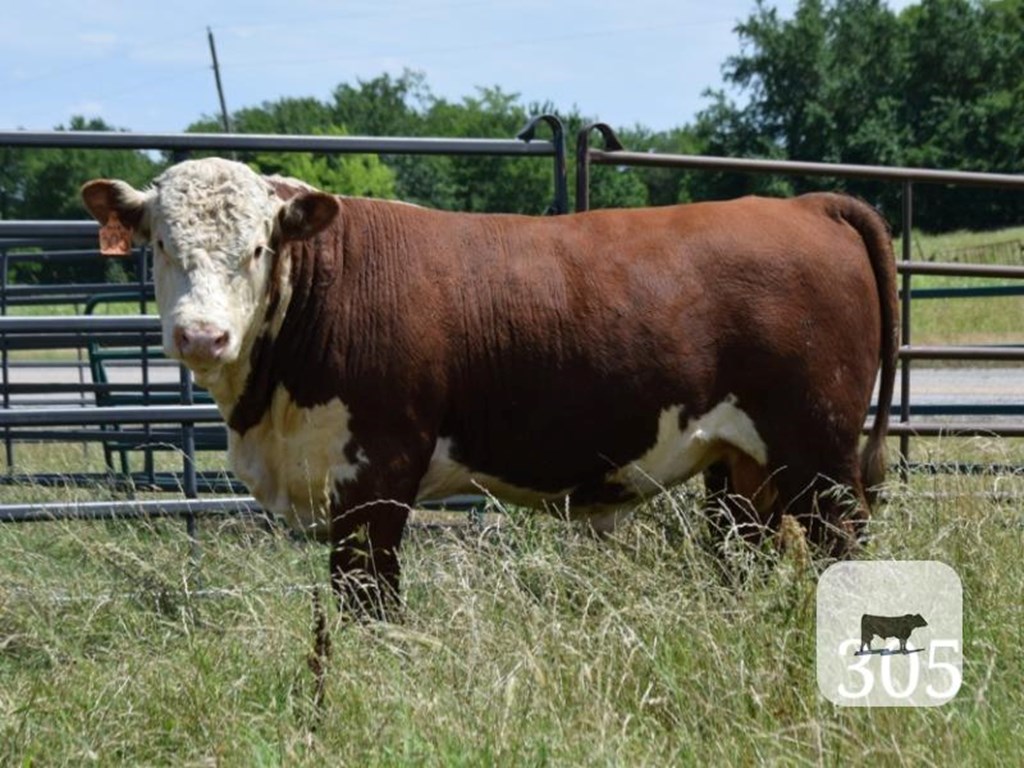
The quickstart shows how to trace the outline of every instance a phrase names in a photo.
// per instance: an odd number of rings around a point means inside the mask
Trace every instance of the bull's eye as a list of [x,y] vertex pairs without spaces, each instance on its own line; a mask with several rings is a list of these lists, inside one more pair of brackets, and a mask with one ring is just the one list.
[[165,248],[163,239],[158,239],[157,242],[158,249],[163,252],[165,252]]
[[264,247],[259,245],[255,247],[254,252],[252,257],[254,261],[258,261],[263,252]]

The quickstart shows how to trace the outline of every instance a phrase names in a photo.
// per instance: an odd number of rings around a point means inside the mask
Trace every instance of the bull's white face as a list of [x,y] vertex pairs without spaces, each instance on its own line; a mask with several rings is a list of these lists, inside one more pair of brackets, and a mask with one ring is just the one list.
[[151,242],[153,246],[156,298],[162,321],[162,337],[165,354],[181,359],[200,375],[209,374],[219,366],[234,364],[258,321],[257,314],[263,307],[273,259],[274,222],[281,204],[270,185],[243,165],[225,162],[198,161],[174,166],[157,179],[148,205]]
[[241,163],[212,158],[176,164],[160,176],[149,190],[141,193],[123,182],[99,180],[86,184],[82,191],[87,207],[105,228],[111,219],[130,228],[137,239],[148,239],[153,247],[156,296],[162,324],[162,340],[165,353],[191,367],[201,384],[214,384],[222,372],[246,357],[263,321],[276,252],[288,241],[307,238],[326,227],[339,211],[335,198],[311,189],[283,203],[269,182]]

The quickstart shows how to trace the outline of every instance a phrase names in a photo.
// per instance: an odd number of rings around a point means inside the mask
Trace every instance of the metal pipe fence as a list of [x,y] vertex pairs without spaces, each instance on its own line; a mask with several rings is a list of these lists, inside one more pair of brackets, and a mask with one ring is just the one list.
[[[146,469],[139,478],[154,488],[161,484],[185,495],[186,501],[106,502],[88,505],[0,505],[0,522],[63,518],[105,519],[116,517],[185,516],[190,536],[195,534],[195,517],[240,508],[235,500],[197,499],[201,490],[210,490],[218,481],[196,470],[196,454],[222,417],[212,405],[196,404],[190,375],[182,367],[175,383],[150,381],[151,349],[160,349],[159,319],[147,315],[102,317],[10,317],[9,307],[86,302],[100,290],[97,285],[39,287],[8,285],[8,265],[27,258],[94,258],[99,226],[92,221],[0,221],[0,351],[3,373],[3,407],[0,418],[6,448],[8,472],[5,480],[15,481],[13,444],[17,440],[119,441],[120,446],[150,446],[166,440],[182,454],[182,470],[168,477],[154,470],[151,451],[146,450]],[[531,120],[513,139],[363,137],[208,134],[147,134],[104,132],[0,132],[0,147],[67,149],[167,150],[176,162],[195,152],[262,151],[549,158],[553,161],[553,197],[544,212],[554,215],[569,212],[564,128],[556,116],[542,115]],[[10,353],[21,350],[94,348],[98,345],[137,348],[142,381],[136,384],[91,381],[55,385],[19,384],[10,381]],[[137,283],[101,288],[111,300],[138,301],[142,313],[153,296],[144,249],[137,249]],[[42,393],[92,395],[94,403],[32,403],[13,408],[12,396]],[[103,396],[139,397],[138,404],[109,407],[94,404]],[[41,481],[103,483],[95,474],[79,473],[74,477],[34,478]],[[62,253],[45,256],[13,253],[22,248],[60,249]],[[551,132],[551,140],[536,139],[542,126]],[[132,486],[137,476],[114,479]],[[181,404],[166,403],[167,397],[175,397]]]
[[[97,131],[0,131],[0,147],[12,148],[162,150],[170,152],[177,161],[194,152],[206,151],[313,152],[336,154],[422,155],[552,158],[553,163],[553,198],[546,211],[550,213],[568,213],[567,170],[564,126],[554,115],[540,115],[531,119],[512,139],[474,138],[330,136],[313,136],[262,134],[191,133],[136,133]],[[551,140],[537,140],[537,131],[544,124],[552,134]],[[12,233],[11,238],[23,237]]]
[[[201,492],[237,492],[229,481],[197,471],[196,456],[204,430],[222,420],[215,406],[197,403],[190,376],[182,368],[176,381],[152,381],[148,349],[160,350],[159,320],[149,315],[46,317],[13,317],[5,314],[10,305],[84,300],[96,290],[145,305],[153,297],[144,252],[138,251],[138,281],[124,285],[51,287],[34,292],[30,287],[7,285],[7,267],[11,259],[26,258],[10,250],[31,245],[62,249],[71,258],[94,258],[98,226],[88,221],[0,221],[3,284],[0,288],[0,353],[3,357],[4,390],[0,426],[6,437],[10,479],[12,435],[20,440],[66,439],[103,442],[123,428],[123,443],[143,445],[165,440],[182,453],[181,472],[159,473],[150,466],[138,477],[186,496],[182,499],[74,504],[0,505],[0,521],[184,516],[193,535],[197,516],[254,512],[251,497],[199,498]],[[1024,190],[1024,177],[991,174],[649,154],[626,151],[609,127],[599,124],[582,130],[577,147],[577,210],[588,208],[590,163],[878,179],[903,184],[903,259],[897,264],[902,283],[903,328],[899,420],[889,431],[901,439],[901,451],[906,461],[911,436],[948,435],[1024,435],[1024,423],[973,420],[980,416],[1007,416],[1006,409],[971,405],[922,408],[911,403],[910,362],[914,360],[1024,361],[1023,347],[914,345],[911,339],[910,299],[945,296],[950,289],[912,290],[911,278],[917,274],[1009,279],[1024,279],[1024,267],[930,263],[910,260],[914,183],[967,184]],[[555,164],[555,191],[548,213],[568,211],[564,138],[559,121],[543,116],[532,121],[515,140],[318,137],[206,134],[141,134],[73,132],[28,133],[0,131],[0,147],[146,149],[169,150],[179,157],[193,151],[258,150],[551,157]],[[139,347],[142,383],[84,382],[55,385],[14,383],[9,380],[9,351],[48,348],[83,348],[89,344]],[[102,394],[139,395],[137,404],[106,407],[92,403],[12,404],[11,397],[42,392],[98,396]],[[1016,295],[1016,289],[994,286],[972,289],[979,295]],[[534,134],[542,122],[552,129],[553,141],[534,141]],[[589,148],[589,134],[597,129],[605,138],[604,150]],[[69,476],[38,477],[34,481],[59,485]],[[973,417],[971,421],[937,420],[937,416]],[[82,483],[102,483],[102,479],[82,473]],[[1024,414],[1024,406],[1016,406],[1011,415]],[[136,476],[123,478],[131,486]]]
[[188,515],[202,515],[206,516],[247,514],[256,517],[264,513],[251,496],[235,496],[226,498],[173,500],[169,499],[64,503],[18,504],[0,505],[0,522],[34,522],[70,519],[81,520],[105,520],[143,518],[182,517]]

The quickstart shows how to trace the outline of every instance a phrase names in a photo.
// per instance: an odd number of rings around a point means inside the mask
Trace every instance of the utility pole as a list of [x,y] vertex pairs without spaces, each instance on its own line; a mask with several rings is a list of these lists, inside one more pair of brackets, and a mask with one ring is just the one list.
[[229,115],[226,106],[220,73],[215,45],[214,38],[211,28],[207,27],[209,46],[212,59],[212,67],[214,72],[220,107],[223,126],[226,133],[232,133]]

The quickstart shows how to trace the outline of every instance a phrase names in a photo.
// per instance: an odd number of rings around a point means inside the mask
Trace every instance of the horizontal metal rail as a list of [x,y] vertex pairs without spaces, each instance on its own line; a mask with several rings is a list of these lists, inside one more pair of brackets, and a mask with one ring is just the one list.
[[[15,471],[9,474],[0,473],[0,485],[13,486],[27,484],[37,487],[65,489],[69,487],[148,490],[152,489],[180,493],[185,486],[184,473],[171,471],[144,471],[127,473],[95,472],[43,473],[21,474]],[[196,471],[197,489],[208,493],[223,494],[244,494],[249,491],[240,481],[222,472],[208,472]]]
[[[908,467],[909,471],[913,474],[937,475],[942,474],[958,474],[978,476],[992,476],[1020,474],[1021,469],[1020,465],[1007,463],[986,463],[955,461],[927,461],[911,463]],[[1017,499],[1024,500],[1024,495],[1014,494]]]
[[[102,257],[97,246],[92,248],[62,249],[47,248],[41,251],[34,250],[30,251],[7,252],[5,257],[9,263],[16,263],[24,261],[65,262],[72,262],[87,259],[94,259]],[[104,288],[114,287],[111,283],[105,283]],[[4,243],[0,243],[5,247],[9,247]]]
[[[101,294],[105,297],[110,296],[112,301],[116,295],[118,302],[122,294],[137,301],[140,297],[140,285],[136,283],[121,283],[117,284],[105,283],[77,283],[73,284],[24,284],[8,285],[5,290],[9,302],[24,295],[43,296],[70,294],[85,294],[89,296]],[[145,298],[152,300],[154,296],[154,291],[152,283],[147,283],[145,287]],[[95,260],[101,258],[98,253],[89,255],[90,259]]]
[[[66,393],[79,394],[89,394],[97,392],[104,394],[113,394],[124,393],[133,394],[138,393],[142,385],[136,382],[98,382],[84,381],[75,383],[65,382],[12,382],[5,385],[9,394],[16,395],[62,394]],[[180,394],[182,389],[180,383],[164,382],[149,382],[146,387],[148,392],[154,394]],[[151,368],[161,361],[150,361]]]
[[[0,504],[0,524],[73,520],[92,520],[154,519],[176,517],[249,516],[267,518],[271,517],[252,496],[234,496],[228,497],[197,499],[176,499],[24,504]],[[424,509],[445,509],[454,511],[481,508],[487,501],[481,497],[460,495],[416,505]]]
[[[191,424],[223,421],[217,407],[210,405],[160,405],[156,406],[130,406],[75,408],[36,408],[0,409],[0,427],[63,426],[153,424],[181,423]],[[116,433],[109,433],[107,437],[116,437]]]
[[748,173],[771,173],[783,175],[804,175],[935,184],[963,185],[981,187],[1024,189],[1024,176],[1007,174],[848,164],[779,160],[749,159],[653,153],[619,150],[604,150],[589,148],[589,162],[605,165],[661,167]]
[[910,295],[912,299],[923,300],[953,298],[1008,298],[1024,296],[1024,285],[1020,286],[995,286],[928,288],[911,289]]
[[[30,307],[64,305],[72,306],[83,305],[93,297],[91,292],[61,291],[43,294],[26,291],[13,295],[9,294],[3,301],[7,308],[18,307]],[[119,293],[117,298],[111,301],[119,303],[133,303],[138,305],[140,297],[138,292],[125,291]],[[153,301],[152,297],[142,300]]]
[[[911,403],[910,417],[928,416],[932,417],[959,416],[986,416],[1019,417],[1024,407],[1024,391],[1021,396],[1021,402],[1015,403],[989,403],[985,404],[955,403],[927,403],[923,404]],[[890,406],[890,413],[895,416],[901,413],[901,404],[897,402]],[[869,409],[869,414],[877,413],[877,406],[873,405]]]
[[239,496],[229,498],[165,500],[53,503],[31,504],[12,504],[0,505],[0,522],[34,522],[60,520],[102,520],[144,518],[180,517],[188,515],[202,516],[247,514],[252,515],[265,514],[252,496]]
[[37,334],[78,332],[82,333],[115,332],[151,332],[160,330],[160,318],[155,315],[129,314],[131,315],[85,315],[63,316],[8,316],[0,317],[0,333],[25,333]]
[[905,422],[889,423],[887,435],[894,436],[934,437],[951,436],[985,436],[1024,437],[1024,423],[972,422],[912,422]]
[[161,342],[160,334],[155,331],[143,334],[125,332],[123,333],[94,333],[88,334],[83,332],[63,334],[17,334],[0,332],[0,350],[65,349],[81,348],[92,342],[107,345],[125,346],[131,344],[142,344],[159,349]]
[[95,221],[85,220],[0,220],[0,246],[13,247],[12,241],[23,240],[30,242],[37,239],[44,239],[48,241],[76,240],[91,243],[97,242],[99,226]]
[[144,345],[158,349],[162,345],[159,316],[134,314],[130,315],[21,316],[0,316],[0,349],[6,349],[77,348],[92,343],[116,345]]
[[[568,212],[566,149],[563,124],[555,115],[544,114],[533,117],[513,139],[479,138],[329,136],[208,133],[141,133],[98,131],[50,131],[44,132],[0,131],[0,147],[69,149],[170,150],[178,160],[194,151],[233,151],[355,153],[386,155],[414,155],[546,157],[554,160],[554,197],[546,213],[560,214]],[[537,128],[545,123],[551,132],[552,140],[536,140]]]
[[[183,446],[183,425],[165,420],[151,422],[162,425],[155,428],[148,426],[144,429],[140,426],[114,431],[105,428],[102,423],[88,420],[78,425],[72,425],[62,429],[51,428],[66,424],[63,420],[35,425],[20,425],[8,429],[5,425],[3,435],[19,442],[112,443],[141,447],[152,446],[156,449],[177,450]],[[199,450],[224,450],[227,446],[225,429],[220,422],[208,421],[192,428],[193,438],[209,445]],[[89,406],[79,406],[78,410],[83,413],[94,412],[99,409]],[[48,406],[37,410],[60,411],[60,407]],[[32,409],[11,409],[20,412]],[[162,406],[144,406],[150,408],[158,408]]]
[[1024,346],[975,346],[961,345],[939,346],[912,345],[900,347],[899,355],[902,359],[913,360],[939,360],[962,361],[966,360],[983,361],[1024,361]]
[[954,276],[976,278],[1015,279],[1024,279],[1024,267],[1007,265],[967,264],[962,263],[940,262],[896,261],[897,270],[900,274]]
[[68,360],[11,360],[7,363],[9,369],[41,368],[46,369],[60,369],[69,368],[73,370],[86,369],[89,365],[88,361],[79,359],[70,359]]
[[[6,407],[12,408],[25,407],[69,407],[73,406],[84,407],[90,407],[93,403],[86,398],[86,393],[75,391],[73,397],[61,398],[53,397],[52,393],[35,392],[19,398],[18,402],[11,401]],[[3,434],[5,439],[12,433],[6,429]],[[33,393],[36,397],[32,397]]]
[[[97,241],[83,238],[80,244],[73,238],[69,240],[67,236],[59,237],[36,236],[25,238],[11,238],[0,235],[0,253],[6,248],[8,260],[12,260],[16,257],[29,257],[33,255],[45,259],[45,252],[55,249],[64,249],[77,246],[84,250],[92,246]],[[42,249],[43,253],[10,253],[15,249]]]
[[[913,275],[945,276],[977,279],[1024,280],[1024,267],[1009,265],[986,265],[940,262],[922,262],[896,261],[897,271],[905,277]],[[983,286],[953,286],[910,289],[910,299],[978,298],[1013,297],[1024,295],[1024,285],[987,285]]]
[[546,140],[411,137],[313,136],[262,134],[188,133],[144,133],[101,131],[0,131],[0,146],[29,148],[209,151],[262,151],[425,155],[552,156],[556,151],[555,144]]

